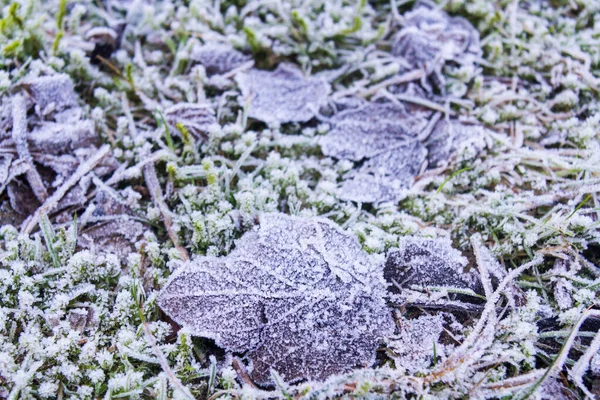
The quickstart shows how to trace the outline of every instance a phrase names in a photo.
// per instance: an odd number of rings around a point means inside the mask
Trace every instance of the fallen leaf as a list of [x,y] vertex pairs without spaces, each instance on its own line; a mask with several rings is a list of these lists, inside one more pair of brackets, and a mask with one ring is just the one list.
[[270,368],[276,370],[289,382],[304,379],[321,380],[333,374],[350,371],[353,367],[372,364],[379,339],[390,334],[393,326],[390,314],[383,299],[384,289],[380,266],[365,253],[356,239],[328,220],[319,218],[306,219],[278,214],[263,214],[260,218],[260,227],[242,237],[231,254],[222,258],[201,257],[182,267],[174,274],[159,295],[158,304],[171,318],[191,331],[193,335],[214,339],[217,345],[233,352],[246,352],[250,362],[250,375],[258,384],[271,384]]
[[289,64],[280,64],[275,71],[266,71],[254,69],[237,74],[235,79],[242,93],[241,105],[249,102],[247,112],[249,117],[268,123],[304,122],[313,118],[319,110],[326,102],[331,89],[330,85],[323,79],[305,77],[299,69]]

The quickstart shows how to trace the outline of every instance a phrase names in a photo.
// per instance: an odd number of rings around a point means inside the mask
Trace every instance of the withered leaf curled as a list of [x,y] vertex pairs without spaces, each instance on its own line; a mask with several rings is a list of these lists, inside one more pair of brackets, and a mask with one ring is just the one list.
[[205,68],[208,75],[223,74],[243,65],[253,59],[249,56],[238,51],[228,44],[210,42],[212,43],[195,46],[192,50],[190,56],[192,60],[200,62]]
[[392,51],[393,55],[402,57],[415,67],[424,65],[431,68],[436,64],[442,64],[447,61],[453,60],[460,64],[471,63],[482,54],[478,31],[465,19],[458,17],[450,17],[440,9],[425,3],[419,3],[414,9],[404,15],[404,27],[396,36]]
[[437,124],[425,142],[428,152],[428,166],[432,168],[439,167],[448,161],[458,153],[465,150],[470,151],[476,154],[485,148],[486,144],[484,138],[485,127],[478,125],[470,125],[459,121],[442,119]]
[[393,323],[383,298],[385,289],[383,283],[380,266],[365,253],[356,239],[328,220],[319,218],[306,219],[279,214],[263,214],[260,218],[260,227],[242,237],[231,254],[222,258],[200,257],[180,269],[172,277],[159,295],[158,304],[175,321],[191,330],[192,334],[214,339],[217,345],[234,352],[246,352],[250,362],[250,375],[258,384],[270,384],[270,369],[277,370],[288,382],[306,379],[321,380],[332,374],[346,372],[357,366],[372,365],[379,339],[393,332]]
[[297,67],[287,64],[280,64],[275,71],[266,71],[254,69],[237,74],[235,79],[242,93],[242,105],[249,101],[248,116],[269,123],[305,122],[314,117],[321,106],[325,104],[331,89],[330,85],[323,79],[305,77]]
[[408,288],[413,285],[425,287],[444,287],[470,289],[477,293],[482,291],[478,273],[473,271],[465,272],[468,261],[459,251],[453,248],[450,241],[446,239],[432,239],[416,237],[403,237],[400,242],[398,248],[391,250],[388,255],[384,271],[385,278],[390,284],[390,292],[398,293],[404,288]]

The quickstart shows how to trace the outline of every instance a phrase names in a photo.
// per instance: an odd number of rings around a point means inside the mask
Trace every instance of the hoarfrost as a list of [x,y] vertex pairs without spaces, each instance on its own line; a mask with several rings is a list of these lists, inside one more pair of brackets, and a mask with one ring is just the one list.
[[341,199],[367,203],[377,203],[391,201],[397,201],[404,197],[406,192],[412,185],[415,177],[419,172],[426,156],[427,152],[420,142],[413,140],[395,146],[385,152],[367,160],[359,169],[348,174],[351,179],[346,179],[343,183],[339,195]]
[[244,235],[237,243],[236,249],[227,257],[220,258],[202,257],[179,269],[163,289],[158,300],[160,307],[177,322],[189,329],[195,335],[214,339],[218,345],[234,352],[248,351],[247,355],[251,361],[251,377],[260,384],[270,383],[270,369],[277,370],[288,382],[303,379],[324,379],[330,375],[349,371],[355,366],[372,364],[379,339],[391,333],[393,324],[383,298],[384,286],[380,266],[372,261],[362,249],[358,241],[331,222],[320,218],[305,219],[278,214],[263,214],[260,218],[260,228]]
[[391,201],[395,202],[403,199],[413,183],[414,179],[424,167],[438,167],[458,153],[478,154],[485,146],[484,129],[481,125],[469,125],[463,122],[454,120],[437,120],[430,112],[414,107],[410,113],[398,105],[390,103],[367,103],[345,109],[333,117],[331,121],[333,126],[330,132],[319,140],[322,152],[327,156],[359,162],[365,160],[361,167],[346,174],[338,196],[344,200],[366,203],[381,203]]
[[193,48],[189,57],[193,60],[201,63],[205,68],[208,75],[223,74],[241,66],[253,59],[249,56],[244,54],[234,49],[231,45],[218,43],[210,43],[202,45],[198,45]]
[[314,117],[322,105],[324,105],[331,90],[330,85],[323,79],[305,77],[297,67],[289,64],[280,64],[275,71],[265,71],[254,69],[237,74],[235,78],[243,97],[240,103],[245,104],[249,101],[248,116],[269,123],[305,122]]

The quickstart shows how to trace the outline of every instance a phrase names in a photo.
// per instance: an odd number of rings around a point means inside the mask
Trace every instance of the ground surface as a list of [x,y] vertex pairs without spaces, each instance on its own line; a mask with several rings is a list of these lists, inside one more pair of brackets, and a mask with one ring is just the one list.
[[[600,290],[600,3],[595,0],[509,1],[445,1],[438,5],[408,1],[99,1],[2,1],[0,34],[0,398],[322,398],[340,396],[384,398],[592,398],[600,394],[600,317],[598,294]],[[257,242],[276,243],[297,240],[318,249],[330,283],[322,291],[344,303],[348,294],[367,293],[369,314],[356,314],[358,299],[345,309],[352,327],[371,330],[360,337],[338,335],[339,319],[302,319],[318,325],[294,327],[292,341],[311,349],[320,337],[344,343],[334,359],[296,351],[304,368],[273,372],[256,361],[293,353],[280,330],[269,343],[264,303],[256,305],[259,336],[226,341],[217,333],[228,320],[217,312],[204,333],[204,315],[184,324],[159,295],[171,276],[188,258],[214,272],[223,259],[240,261]],[[289,234],[269,236],[264,220],[294,221]],[[294,230],[317,217],[328,219],[313,234]],[[241,274],[227,285],[257,276],[236,264],[226,272]],[[238,289],[227,305],[243,304]],[[312,254],[303,253],[300,265],[312,265]],[[189,280],[188,292],[209,283]],[[309,242],[327,233],[339,237]],[[217,275],[214,286],[229,290]],[[353,251],[351,261],[339,249]],[[303,268],[291,270],[297,280]],[[259,252],[252,256],[272,262]]]

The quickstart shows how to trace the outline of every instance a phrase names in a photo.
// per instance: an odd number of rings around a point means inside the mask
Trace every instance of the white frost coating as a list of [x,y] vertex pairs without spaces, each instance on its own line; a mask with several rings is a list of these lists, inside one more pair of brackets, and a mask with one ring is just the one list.
[[271,383],[270,369],[276,369],[288,382],[303,379],[321,380],[333,374],[346,372],[357,366],[372,364],[379,339],[393,332],[393,323],[383,298],[385,290],[381,269],[362,249],[355,237],[345,232],[332,222],[321,218],[306,219],[275,213],[261,215],[259,228],[244,235],[236,244],[236,248],[229,256],[220,258],[202,257],[179,269],[163,289],[158,300],[159,306],[178,323],[189,329],[195,335],[214,339],[218,345],[230,351],[246,351],[252,365],[251,376],[259,384]]
[[228,44],[211,42],[207,44],[195,46],[190,53],[190,57],[192,60],[200,62],[205,68],[208,75],[223,74],[232,70],[252,60],[250,56],[244,54],[238,51]]
[[420,3],[411,11],[404,15],[404,27],[396,36],[392,51],[393,55],[403,57],[414,67],[424,65],[429,68],[449,60],[454,60],[462,65],[471,64],[482,55],[478,32],[466,19],[458,17],[450,17],[439,8],[430,6],[424,3]]
[[484,136],[485,128],[480,125],[469,125],[459,121],[454,120],[448,121],[443,119],[438,122],[425,143],[428,150],[428,165],[433,168],[438,167],[447,162],[455,155],[464,152],[469,152],[475,154],[479,153],[485,148],[486,144]]
[[205,104],[181,103],[176,105],[172,106],[165,110],[164,115],[166,121],[174,127],[179,123],[183,124],[195,137],[207,137],[209,129],[212,125],[216,123],[216,119],[214,110],[210,105]]
[[341,199],[367,203],[380,203],[390,201],[399,201],[404,197],[414,181],[414,177],[418,174],[425,159],[427,152],[421,143],[416,140],[412,140],[396,146],[381,154],[367,160],[359,169],[348,174],[347,178],[342,185],[339,195]]
[[289,64],[280,64],[275,71],[265,71],[254,69],[237,74],[235,79],[242,93],[241,103],[246,104],[249,100],[248,116],[269,123],[305,122],[314,117],[321,106],[325,104],[331,89],[330,85],[323,79],[305,77],[297,67]]
[[397,105],[389,103],[368,103],[360,107],[345,110],[332,117],[333,129],[319,141],[323,154],[334,157],[356,161],[376,156],[417,136],[428,124],[427,116],[431,113],[411,115]]
[[442,313],[437,315],[423,316],[413,319],[403,319],[399,324],[399,333],[389,340],[389,344],[393,351],[394,355],[394,360],[397,367],[405,369],[410,373],[413,373],[425,370],[434,362],[434,353],[436,357],[444,357],[444,346],[439,343],[439,338],[444,329],[444,319]]
[[390,291],[398,294],[400,287],[408,287],[412,285],[440,287],[450,287],[470,289],[476,292],[482,292],[478,274],[472,271],[467,273],[463,270],[469,261],[457,250],[453,248],[450,241],[446,239],[431,239],[416,237],[403,237],[400,241],[397,249],[391,250],[388,254],[384,274],[387,281],[391,284]]
[[54,112],[66,108],[76,106],[78,97],[74,90],[74,84],[68,74],[57,74],[56,75],[36,77],[37,78],[27,78],[20,82],[32,97],[34,102],[38,105],[41,112],[46,113],[49,106]]
[[415,176],[419,174],[426,160],[428,167],[438,167],[456,155],[462,153],[477,154],[485,147],[484,128],[479,125],[469,125],[459,121],[432,120],[433,128],[424,143],[419,141],[419,137],[428,127],[432,113],[416,109],[409,113],[397,105],[390,103],[367,103],[342,111],[332,118],[333,129],[318,140],[324,155],[346,160],[359,161],[366,160],[362,166],[346,175],[339,191],[339,197],[344,200],[368,203],[396,202],[404,198],[414,181]]
[[419,172],[427,154],[426,148],[415,138],[427,127],[429,113],[421,113],[409,114],[399,106],[389,103],[367,103],[358,107],[345,110],[332,117],[333,129],[319,141],[323,153],[328,156],[355,161],[366,160],[360,168],[347,174],[339,192],[339,197],[344,200],[366,203],[380,203],[390,201],[397,201],[403,198],[413,182],[414,178]]

